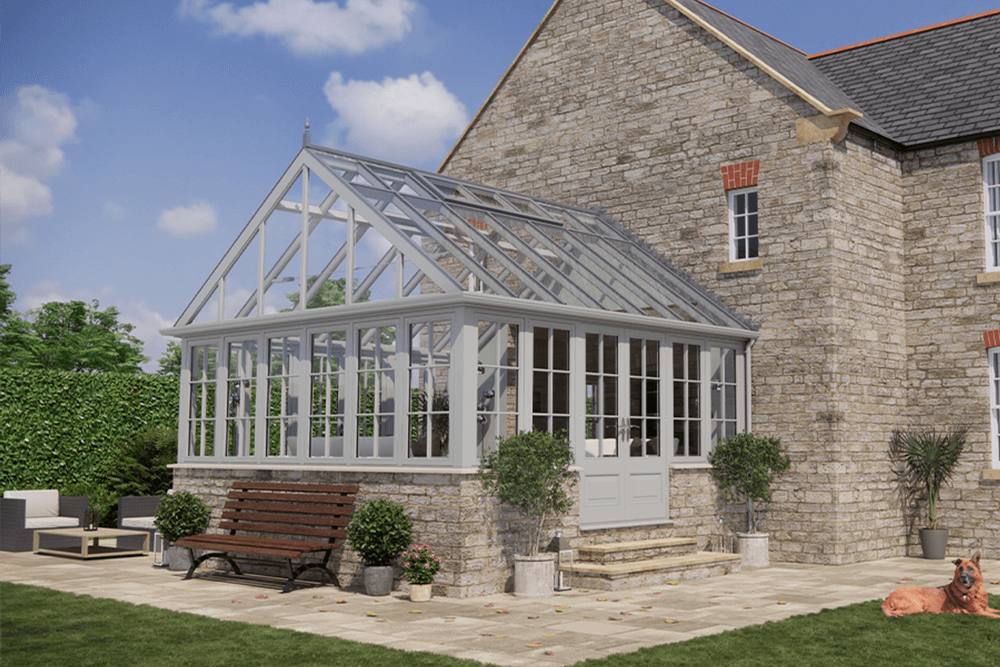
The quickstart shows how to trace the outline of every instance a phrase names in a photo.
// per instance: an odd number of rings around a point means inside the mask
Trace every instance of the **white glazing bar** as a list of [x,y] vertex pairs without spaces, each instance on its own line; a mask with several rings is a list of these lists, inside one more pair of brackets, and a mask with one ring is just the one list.
[[349,207],[348,214],[347,255],[346,278],[346,283],[344,287],[344,291],[346,299],[346,305],[353,305],[353,293],[355,261],[356,225],[356,213],[354,207]]
[[223,321],[225,316],[225,277],[224,275],[219,279],[217,288],[218,304],[217,317],[218,321]]
[[265,245],[267,221],[266,219],[261,222],[259,230],[258,247],[257,292],[257,316],[263,315],[264,303],[265,275],[266,268],[265,265]]
[[309,217],[309,183],[310,171],[308,167],[303,167],[302,174],[302,212],[301,233],[299,246],[300,258],[300,281],[299,297],[296,309],[303,312],[307,306],[306,301],[308,289],[307,279],[308,273],[308,243],[310,232]]
[[404,258],[402,252],[396,252],[396,298],[402,298],[404,295],[404,278],[403,274],[404,270]]

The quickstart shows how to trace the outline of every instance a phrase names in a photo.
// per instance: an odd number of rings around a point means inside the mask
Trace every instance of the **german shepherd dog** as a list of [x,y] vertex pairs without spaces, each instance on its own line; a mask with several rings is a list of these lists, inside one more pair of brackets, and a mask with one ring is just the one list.
[[889,595],[881,606],[883,613],[888,617],[897,617],[903,615],[921,613],[957,613],[1000,618],[1000,611],[990,608],[986,591],[982,586],[983,576],[979,565],[981,554],[978,550],[970,560],[957,559],[952,562],[957,566],[951,583],[937,588],[917,587],[905,587],[896,590]]

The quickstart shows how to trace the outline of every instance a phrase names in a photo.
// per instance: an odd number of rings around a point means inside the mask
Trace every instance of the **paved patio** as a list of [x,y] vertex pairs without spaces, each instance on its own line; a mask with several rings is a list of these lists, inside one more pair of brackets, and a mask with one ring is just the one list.
[[[883,597],[900,585],[937,586],[949,582],[954,569],[949,560],[971,554],[955,554],[942,561],[900,558],[842,566],[819,566],[775,562],[769,568],[702,580],[610,593],[575,589],[544,600],[523,600],[504,594],[468,599],[437,598],[417,605],[399,591],[385,598],[370,598],[361,591],[314,585],[281,595],[282,581],[257,577],[242,578],[208,574],[184,582],[182,573],[152,567],[152,556],[86,561],[37,554],[0,552],[0,579],[227,620],[262,624],[406,650],[432,652],[499,665],[571,665],[579,661],[669,643]],[[982,561],[988,592],[1000,594],[1000,565],[1000,560]]]

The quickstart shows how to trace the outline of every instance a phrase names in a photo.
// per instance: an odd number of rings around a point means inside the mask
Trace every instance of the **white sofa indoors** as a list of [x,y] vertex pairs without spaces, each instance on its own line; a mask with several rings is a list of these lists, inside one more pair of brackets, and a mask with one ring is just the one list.
[[[33,544],[34,530],[52,528],[81,527],[86,520],[88,504],[86,497],[76,496],[61,496],[57,490],[12,490],[4,491],[0,504],[0,550],[9,551],[31,551]],[[42,536],[43,546],[50,548],[57,548],[79,545],[79,540],[54,536]]]

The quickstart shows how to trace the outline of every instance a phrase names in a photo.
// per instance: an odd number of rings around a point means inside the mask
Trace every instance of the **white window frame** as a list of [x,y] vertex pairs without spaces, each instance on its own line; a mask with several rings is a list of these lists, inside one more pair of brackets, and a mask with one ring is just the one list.
[[1000,154],[983,158],[984,229],[986,252],[986,272],[1000,271]]
[[989,368],[990,386],[990,423],[992,458],[992,467],[1000,470],[1000,347],[994,347],[987,350],[987,356]]
[[[736,262],[753,260],[760,258],[759,243],[759,199],[757,186],[751,186],[727,191],[727,200],[729,224],[729,232],[730,262]],[[745,203],[743,213],[737,214],[737,200],[743,196]],[[756,205],[751,212],[748,207],[750,194],[754,195],[753,199]],[[749,224],[752,215],[756,229],[755,233],[751,234]],[[743,234],[738,234],[737,227],[742,218],[744,225]],[[745,256],[740,257],[739,248],[741,244],[745,244]],[[752,255],[750,248],[751,240],[755,241]]]

